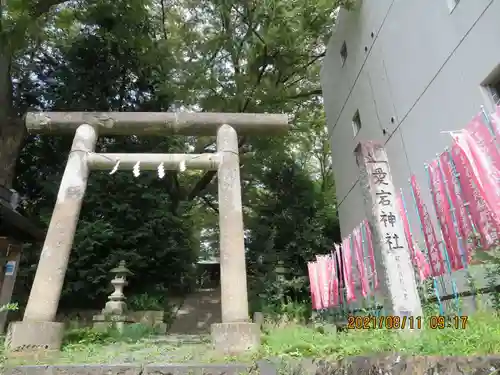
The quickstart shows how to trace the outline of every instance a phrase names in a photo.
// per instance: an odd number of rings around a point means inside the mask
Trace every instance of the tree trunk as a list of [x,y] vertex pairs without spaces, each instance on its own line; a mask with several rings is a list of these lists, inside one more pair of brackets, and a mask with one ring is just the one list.
[[19,118],[8,118],[6,119],[0,119],[0,184],[8,188],[12,187],[15,176],[15,172],[16,164],[22,142],[25,134],[25,130]]
[[19,151],[25,135],[25,128],[21,120],[17,115],[13,107],[12,92],[11,65],[11,56],[6,47],[0,46],[0,184],[11,189],[15,176],[15,169]]

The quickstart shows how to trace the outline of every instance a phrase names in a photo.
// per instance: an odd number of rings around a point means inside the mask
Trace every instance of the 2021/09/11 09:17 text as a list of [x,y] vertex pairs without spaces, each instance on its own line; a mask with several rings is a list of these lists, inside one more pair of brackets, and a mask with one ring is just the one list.
[[447,328],[458,329],[466,329],[468,324],[468,316],[430,316],[429,319],[424,320],[422,316],[395,316],[389,315],[387,316],[348,316],[347,329],[420,329],[424,328],[437,329],[443,329]]

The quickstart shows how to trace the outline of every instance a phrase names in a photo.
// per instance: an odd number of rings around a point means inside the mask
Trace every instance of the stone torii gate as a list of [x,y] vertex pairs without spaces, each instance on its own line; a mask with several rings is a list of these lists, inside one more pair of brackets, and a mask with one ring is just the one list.
[[[279,114],[212,113],[88,112],[43,112],[27,114],[25,122],[28,132],[38,134],[53,134],[70,133],[75,135],[56,201],[23,319],[10,325],[6,341],[7,351],[46,350],[60,350],[63,333],[63,323],[54,322],[89,174],[91,170],[113,169],[119,159],[121,169],[131,169],[138,161],[143,170],[156,170],[161,163],[168,170],[176,170],[180,165],[193,169],[218,170],[218,176],[222,322],[211,326],[212,339],[216,349],[225,352],[240,352],[259,346],[260,328],[249,320],[242,209],[237,135],[266,134],[285,134],[289,128],[287,115]],[[114,135],[165,135],[217,136],[217,152],[201,154],[107,154],[94,152],[98,136],[109,136]]]

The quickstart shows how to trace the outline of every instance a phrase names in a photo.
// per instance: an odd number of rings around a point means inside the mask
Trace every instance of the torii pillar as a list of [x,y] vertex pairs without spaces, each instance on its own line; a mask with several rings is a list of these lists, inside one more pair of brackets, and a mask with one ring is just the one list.
[[[155,170],[162,162],[165,169],[177,169],[180,163],[184,163],[186,168],[212,170],[218,170],[221,279],[222,322],[212,325],[212,337],[216,350],[228,353],[236,353],[255,348],[260,342],[260,328],[249,320],[244,240],[238,147],[238,135],[267,134],[285,134],[289,128],[287,115],[275,114],[214,113],[90,112],[46,112],[42,113],[27,113],[25,122],[28,132],[38,134],[54,134],[69,133],[75,135],[56,201],[23,320],[10,324],[5,345],[9,352],[33,350],[59,350],[62,342],[64,324],[54,321],[57,310],[89,174],[91,170],[112,170],[116,160],[120,160],[120,169],[131,169],[136,162],[140,162],[142,170]],[[104,154],[94,153],[98,136],[110,136],[115,135],[152,135],[217,136],[217,152],[213,154]]]

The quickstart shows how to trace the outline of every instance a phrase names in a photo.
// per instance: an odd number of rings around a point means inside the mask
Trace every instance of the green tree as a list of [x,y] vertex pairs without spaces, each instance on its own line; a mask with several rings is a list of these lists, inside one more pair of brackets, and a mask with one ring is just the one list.
[[[103,173],[92,173],[77,232],[62,297],[62,306],[76,307],[80,305],[101,307],[109,287],[108,272],[121,259],[127,260],[135,276],[131,279],[130,292],[141,293],[176,294],[184,292],[192,283],[192,266],[196,259],[198,245],[193,240],[192,205],[181,200],[177,190],[178,183],[169,176],[160,182],[154,173],[143,173],[140,178],[134,179],[131,173],[118,173],[113,176]],[[77,33],[70,32],[72,28],[62,30],[60,39],[50,39],[51,52],[39,60],[36,71],[41,88],[39,92],[40,106],[54,110],[164,110],[169,107],[170,96],[155,88],[155,77],[165,76],[154,52],[154,37],[145,6],[136,8],[125,2],[97,3],[84,9],[67,9],[65,14],[61,12],[59,22],[63,21],[62,17],[78,20],[81,30]],[[27,196],[26,213],[39,217],[48,224],[71,141],[71,136],[38,136],[29,138],[22,152],[18,169],[18,186]],[[97,149],[103,152],[184,152],[186,145],[184,139],[166,138],[104,137],[99,140]],[[27,252],[24,262],[30,265],[36,264],[38,256],[37,252]],[[23,284],[27,287],[31,284],[33,267],[27,267]],[[27,296],[28,288],[18,289],[18,294]]]
[[[17,63],[26,62],[26,54],[33,54],[34,45],[39,44],[38,36],[44,22],[43,18],[45,18],[52,7],[60,3],[60,0],[41,0],[28,2],[22,1],[0,2],[0,143],[0,184],[11,188],[14,178],[15,166],[19,150],[25,135],[25,130],[20,116],[22,108],[14,106],[16,90],[24,90],[23,85],[28,78],[25,73],[21,72]],[[27,94],[16,92],[19,96]]]
[[[284,138],[240,137],[240,147],[249,263],[251,274],[262,275],[258,260],[263,256],[268,267],[272,264],[271,258],[285,260],[294,276],[305,275],[305,262],[318,252],[326,251],[338,234],[334,192],[319,82],[319,67],[325,52],[325,43],[334,25],[334,12],[339,3],[320,0],[313,2],[291,1],[257,2],[169,0],[100,1],[67,2],[45,11],[25,44],[16,44],[16,55],[10,55],[11,80],[16,83],[11,107],[16,119],[28,108],[68,111],[151,111],[184,110],[289,113],[294,132]],[[200,251],[199,241],[208,244],[202,251],[217,253],[217,195],[214,172],[171,172],[160,182],[150,173],[135,179],[128,173],[110,176],[105,173],[92,174],[78,230],[64,294],[65,302],[84,301],[89,294],[97,305],[105,297],[106,273],[121,258],[130,261],[129,266],[137,275],[130,285],[138,292],[150,291],[168,285],[183,291],[189,284],[190,266]],[[48,223],[72,137],[29,136],[19,159],[16,186],[26,197],[25,213]],[[100,151],[131,152],[214,152],[214,137],[154,137],[101,137],[98,146]],[[24,263],[29,266],[23,284],[30,285],[38,254],[28,252]],[[12,141],[0,158],[2,165],[14,162],[19,144]],[[22,124],[10,121],[0,121],[0,128],[8,127],[24,134]],[[6,171],[1,184],[10,181],[13,173]],[[4,11],[1,18],[10,25],[10,14]],[[11,32],[3,31],[2,38],[11,38]]]

